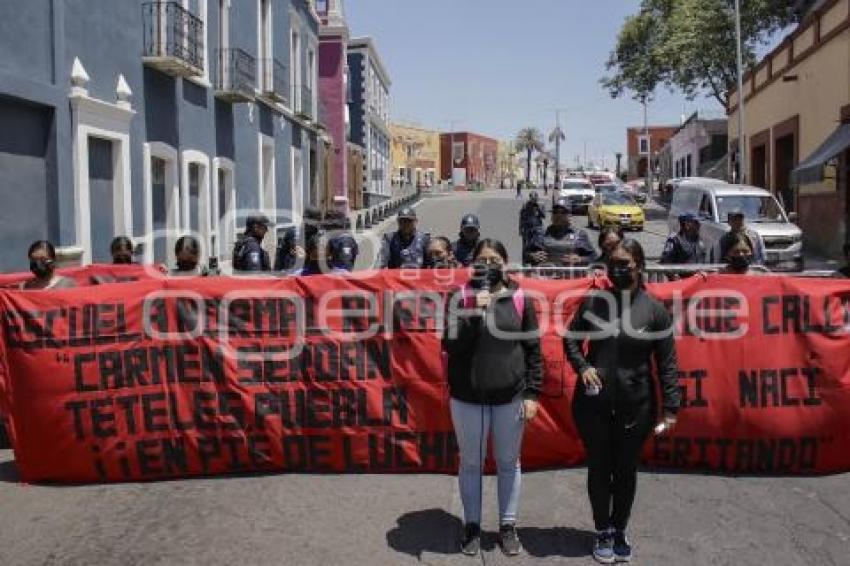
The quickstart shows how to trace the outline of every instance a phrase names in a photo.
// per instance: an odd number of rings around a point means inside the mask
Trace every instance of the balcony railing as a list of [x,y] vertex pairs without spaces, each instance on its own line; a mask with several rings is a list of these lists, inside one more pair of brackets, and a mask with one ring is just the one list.
[[177,2],[158,1],[143,4],[143,59],[146,64],[170,75],[188,77],[204,75],[204,64],[203,21],[185,9]]
[[256,86],[256,59],[244,50],[237,48],[226,48],[218,51],[215,81],[216,97],[232,102],[247,102],[254,99]]
[[310,119],[314,119],[313,98],[313,92],[311,88],[307,86],[301,86],[300,89],[296,89],[296,95],[300,95],[300,103],[296,110],[296,113],[305,118]]
[[288,83],[288,75],[286,67],[276,59],[267,59],[261,59],[261,66],[263,79],[261,89],[263,96],[275,102],[287,103]]

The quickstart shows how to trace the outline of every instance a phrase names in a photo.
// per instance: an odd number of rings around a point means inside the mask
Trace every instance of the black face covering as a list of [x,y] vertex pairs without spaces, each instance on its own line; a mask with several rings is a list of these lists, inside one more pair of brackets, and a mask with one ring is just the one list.
[[730,265],[734,271],[743,273],[747,271],[749,267],[752,259],[748,256],[736,256],[738,255],[730,257]]
[[504,277],[504,274],[502,266],[490,265],[487,269],[487,273],[486,278],[491,288],[502,282]]
[[41,279],[46,278],[52,274],[54,262],[52,260],[38,259],[30,260],[30,271],[37,277]]
[[133,263],[132,262],[132,257],[128,255],[118,255],[120,256],[115,256],[113,259],[113,264],[122,264],[124,265]]
[[189,261],[178,261],[177,266],[178,270],[182,272],[186,272],[195,271],[197,268],[197,262]]
[[634,275],[631,268],[626,265],[616,265],[609,266],[608,273],[609,278],[617,289],[624,290],[632,287],[634,283]]

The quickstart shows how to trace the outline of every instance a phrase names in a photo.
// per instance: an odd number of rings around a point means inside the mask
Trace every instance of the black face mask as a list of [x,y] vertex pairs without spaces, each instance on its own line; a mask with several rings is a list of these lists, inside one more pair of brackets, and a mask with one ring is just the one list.
[[730,265],[733,270],[737,272],[746,272],[751,264],[751,258],[748,256],[736,256],[738,255],[730,257]]
[[195,271],[197,268],[197,262],[185,261],[178,261],[177,266],[178,270],[182,272],[186,272]]
[[611,265],[608,270],[608,275],[615,288],[622,290],[627,289],[632,287],[634,283],[634,276],[631,268],[624,265]]
[[450,262],[446,259],[432,259],[432,264],[435,269],[447,269],[451,267]]
[[119,256],[115,256],[113,259],[113,264],[120,264],[124,265],[128,264],[132,264],[132,256],[121,255]]
[[488,266],[486,278],[490,286],[493,287],[502,282],[504,278],[504,274],[502,266]]
[[32,259],[30,262],[30,271],[38,278],[42,279],[46,278],[52,274],[54,262],[52,260],[36,259]]

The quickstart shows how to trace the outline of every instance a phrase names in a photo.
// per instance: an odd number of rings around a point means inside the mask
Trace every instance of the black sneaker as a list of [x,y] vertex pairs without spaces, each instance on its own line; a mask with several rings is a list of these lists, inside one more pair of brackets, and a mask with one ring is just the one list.
[[593,558],[598,562],[604,564],[612,564],[615,562],[614,545],[614,533],[610,530],[598,531],[594,542],[593,553]]
[[615,560],[617,562],[630,562],[632,552],[632,548],[626,536],[624,531],[616,530],[614,536],[613,548]]
[[475,523],[469,523],[464,526],[464,531],[460,542],[461,546],[461,552],[466,555],[471,556],[475,556],[479,554],[480,550],[480,526]]
[[520,554],[522,550],[522,547],[514,524],[505,524],[500,526],[499,533],[499,543],[504,554],[508,556],[515,556]]

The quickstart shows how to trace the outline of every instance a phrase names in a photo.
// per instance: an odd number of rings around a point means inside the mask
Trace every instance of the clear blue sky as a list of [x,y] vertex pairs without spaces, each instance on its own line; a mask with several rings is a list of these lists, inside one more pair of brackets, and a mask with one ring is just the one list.
[[[346,0],[345,7],[352,35],[371,35],[392,78],[392,118],[440,130],[449,130],[449,120],[459,120],[457,128],[510,140],[521,127],[536,126],[548,135],[555,123],[554,107],[566,108],[561,117],[568,138],[561,152],[562,162],[573,164],[587,142],[588,158],[612,166],[616,150],[625,153],[626,127],[643,125],[642,107],[629,99],[612,100],[598,83],[624,17],[636,11],[640,0],[430,0]],[[689,100],[663,91],[650,107],[649,121],[655,124],[678,124],[682,113],[700,110],[723,113],[712,99]]]

